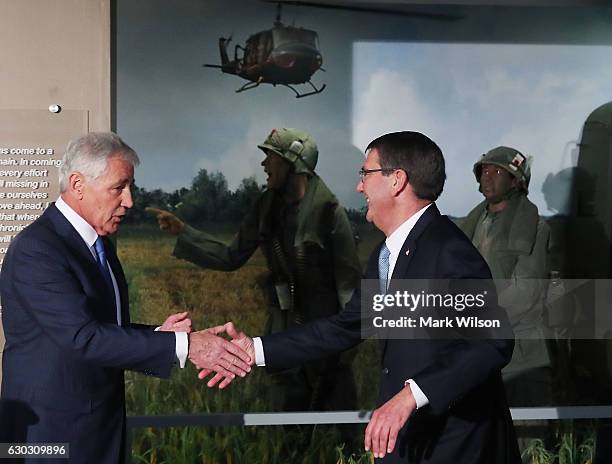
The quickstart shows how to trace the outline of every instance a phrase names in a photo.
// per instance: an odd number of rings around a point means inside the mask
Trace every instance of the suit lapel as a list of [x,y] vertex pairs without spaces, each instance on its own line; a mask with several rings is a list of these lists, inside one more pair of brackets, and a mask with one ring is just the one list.
[[[49,220],[54,227],[56,232],[62,237],[67,246],[75,255],[81,261],[87,263],[86,268],[95,287],[98,295],[102,296],[106,308],[115,308],[114,296],[109,291],[107,285],[95,259],[91,251],[83,239],[72,225],[58,209],[52,203],[42,215]],[[127,295],[125,278],[119,264],[120,275],[115,271],[116,267],[111,264],[111,268],[116,279],[120,292],[120,299],[122,306],[122,318],[127,311],[127,303],[124,304],[124,299],[127,300]],[[106,311],[99,316],[104,322],[117,323],[116,312],[110,311]],[[105,240],[105,247],[107,251],[107,259],[110,265],[112,259],[118,262],[114,251],[114,247],[109,246],[109,240]]]
[[389,287],[390,289],[394,279],[420,278],[418,269],[410,269],[410,264],[417,249],[419,238],[434,219],[441,214],[434,203],[423,213],[408,235],[403,245],[396,262]]
[[53,225],[57,233],[62,237],[69,248],[83,261],[96,265],[97,264],[89,248],[82,238],[61,212],[52,204],[47,208],[43,214],[43,217],[47,218]]

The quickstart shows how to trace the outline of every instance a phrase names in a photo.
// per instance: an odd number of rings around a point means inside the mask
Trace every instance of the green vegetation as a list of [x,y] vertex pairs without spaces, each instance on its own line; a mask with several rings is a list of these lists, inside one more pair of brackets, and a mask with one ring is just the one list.
[[553,426],[552,435],[548,447],[543,439],[533,439],[522,453],[523,462],[531,464],[592,464],[594,456],[596,421],[556,421]]
[[237,223],[250,207],[253,202],[263,190],[253,177],[243,179],[235,191],[230,191],[225,176],[220,172],[209,173],[206,169],[200,169],[193,179],[190,188],[181,188],[170,193],[157,189],[150,191],[136,186],[133,191],[134,205],[126,221],[133,223],[154,223],[153,219],[145,213],[144,207],[151,206],[173,211],[185,221],[194,226],[216,222],[231,223]]
[[[170,192],[166,192],[160,189],[149,190],[137,186],[133,188],[134,205],[126,219],[126,223],[133,224],[155,224],[155,219],[145,212],[145,207],[155,207],[171,211],[187,223],[197,228],[206,226],[208,232],[211,224],[238,224],[264,190],[264,186],[257,184],[255,177],[247,177],[242,180],[235,190],[230,190],[226,178],[222,172],[209,172],[205,169],[200,169],[193,178],[189,188],[184,187]],[[365,225],[365,207],[360,210],[349,209],[347,212],[351,223]]]

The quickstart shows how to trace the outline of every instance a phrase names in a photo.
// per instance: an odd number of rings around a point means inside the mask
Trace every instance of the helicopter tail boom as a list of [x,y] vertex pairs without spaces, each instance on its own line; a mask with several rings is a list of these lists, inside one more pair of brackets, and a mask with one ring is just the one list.
[[230,42],[231,42],[232,38],[231,34],[230,37],[226,39],[227,38],[221,37],[219,39],[219,49],[221,61],[222,65],[227,65],[229,62],[229,60],[227,52],[227,47]]

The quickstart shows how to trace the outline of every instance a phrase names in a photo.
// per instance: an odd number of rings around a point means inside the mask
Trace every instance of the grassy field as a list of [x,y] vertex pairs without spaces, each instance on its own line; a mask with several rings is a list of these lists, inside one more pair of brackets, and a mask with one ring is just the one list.
[[[229,273],[204,270],[172,256],[174,239],[159,232],[155,226],[135,226],[125,225],[118,240],[118,250],[129,284],[132,321],[153,324],[161,323],[168,314],[188,310],[196,328],[200,329],[232,320],[242,330],[251,335],[261,335],[267,316],[263,294],[257,283],[266,270],[263,257],[258,251],[242,269]],[[133,438],[134,462],[159,463],[283,463],[371,462],[371,456],[363,454],[352,458],[342,451],[338,430],[332,426],[318,427],[314,429],[290,427],[238,427],[216,428],[142,429],[135,431]],[[246,379],[237,381],[224,391],[210,390],[196,376],[196,370],[190,365],[184,370],[174,369],[171,380],[165,381],[130,372],[125,376],[128,415],[199,414],[229,412],[269,412],[268,397],[269,381],[264,369],[255,369]],[[361,345],[354,361],[359,405],[364,409],[373,408],[378,387],[377,377],[371,374],[379,369],[379,351],[377,341],[371,340]],[[360,247],[360,255],[367,256],[378,238],[373,234],[367,234]],[[221,238],[230,238],[229,230],[217,230]],[[363,427],[355,426],[357,435],[362,436]]]
[[[266,318],[266,308],[261,290],[257,283],[266,270],[263,257],[259,252],[239,271],[228,273],[204,270],[171,256],[175,239],[162,233],[154,226],[125,225],[118,240],[119,255],[125,269],[129,285],[132,321],[158,325],[168,314],[188,310],[198,330],[233,320],[239,329],[250,335],[261,335]],[[312,427],[194,427],[135,430],[133,436],[133,462],[153,464],[240,464],[244,463],[281,464],[321,464],[325,463],[354,464],[374,463],[372,455],[357,451],[353,453],[344,449],[338,429],[333,426]],[[255,369],[247,378],[236,381],[226,391],[210,390],[196,376],[196,371],[191,365],[182,370],[174,369],[171,379],[166,381],[131,373],[125,375],[128,415],[157,415],[256,412],[269,412],[269,379],[263,369]],[[595,423],[555,422],[548,441],[532,440],[524,451],[524,461],[534,464],[591,464],[593,457]],[[365,410],[373,408],[378,388],[379,350],[377,341],[369,340],[360,345],[354,363],[359,406]],[[366,227],[361,231],[360,258],[363,264],[381,236]],[[365,426],[354,426],[357,450]],[[215,231],[222,238],[230,239],[230,228],[219,228]]]

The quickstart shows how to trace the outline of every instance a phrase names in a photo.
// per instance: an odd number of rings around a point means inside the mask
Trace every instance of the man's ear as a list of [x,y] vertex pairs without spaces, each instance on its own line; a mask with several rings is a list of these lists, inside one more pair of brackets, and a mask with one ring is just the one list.
[[406,171],[402,170],[403,169],[398,169],[393,172],[394,181],[393,182],[393,186],[396,195],[400,194],[409,184],[408,177]]
[[84,175],[79,172],[74,172],[69,175],[68,189],[71,195],[76,198],[80,200],[83,198],[83,188],[85,183],[85,179]]

